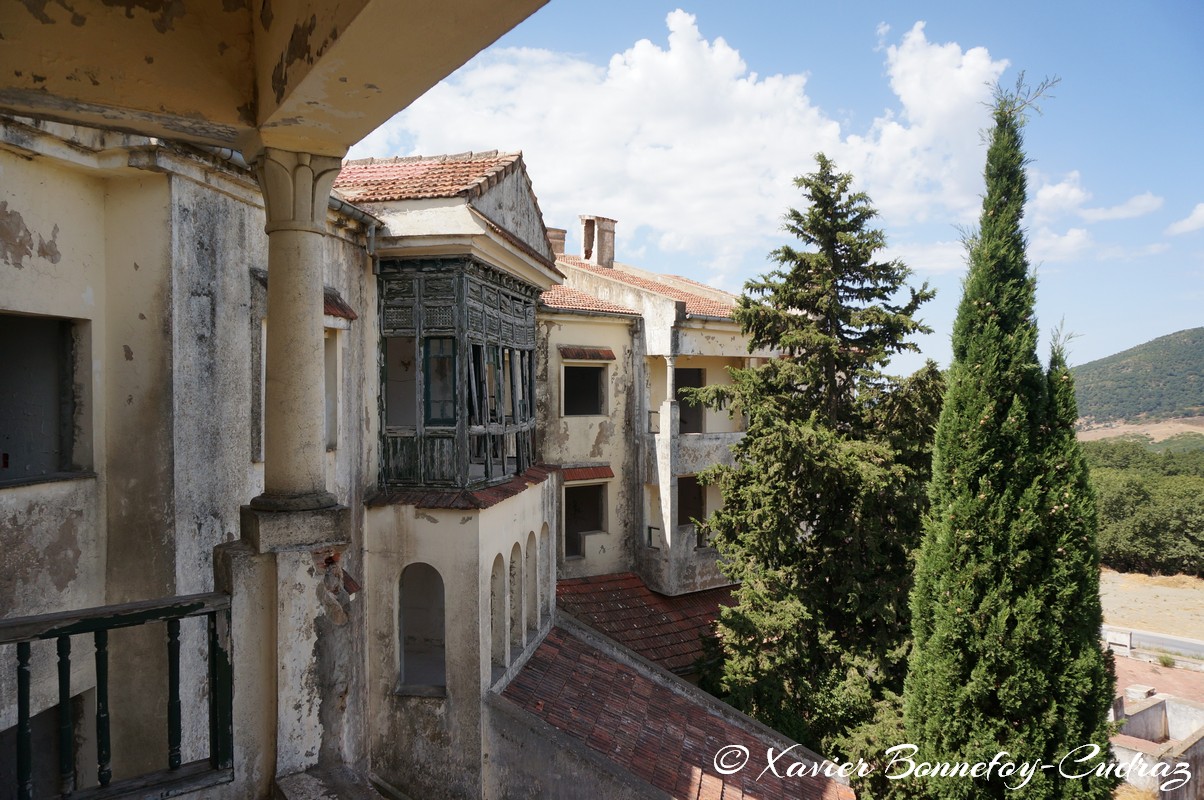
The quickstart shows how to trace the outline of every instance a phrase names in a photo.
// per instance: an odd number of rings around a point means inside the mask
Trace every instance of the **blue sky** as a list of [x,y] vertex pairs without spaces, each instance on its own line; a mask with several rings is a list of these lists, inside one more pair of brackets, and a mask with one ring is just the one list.
[[[783,212],[801,201],[791,179],[814,168],[813,153],[826,152],[875,201],[890,250],[939,292],[921,313],[935,333],[918,341],[925,355],[945,364],[965,264],[959,238],[977,217],[984,153],[980,133],[988,121],[989,82],[1012,86],[1022,69],[1031,83],[1053,75],[1062,80],[1025,130],[1030,165],[1029,252],[1038,276],[1038,319],[1046,334],[1061,322],[1074,335],[1070,363],[1084,363],[1167,333],[1204,324],[1204,12],[1201,2],[960,2],[752,3],[625,0],[596,4],[555,0],[353,149],[350,157],[432,154],[492,149],[522,150],[548,225],[569,228],[569,252],[579,246],[575,228],[578,214],[600,214],[618,219],[617,258],[645,268],[681,274],[734,291],[770,267],[766,253],[790,239],[780,230]],[[898,372],[918,367],[920,358],[897,359]]]

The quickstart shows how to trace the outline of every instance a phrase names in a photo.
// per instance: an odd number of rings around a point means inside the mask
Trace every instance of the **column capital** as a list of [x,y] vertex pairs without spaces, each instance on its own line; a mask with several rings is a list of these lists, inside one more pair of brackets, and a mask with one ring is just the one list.
[[264,197],[267,219],[265,230],[269,233],[280,230],[299,230],[325,234],[328,199],[343,161],[337,157],[289,151],[270,147],[264,149],[254,162],[257,179]]

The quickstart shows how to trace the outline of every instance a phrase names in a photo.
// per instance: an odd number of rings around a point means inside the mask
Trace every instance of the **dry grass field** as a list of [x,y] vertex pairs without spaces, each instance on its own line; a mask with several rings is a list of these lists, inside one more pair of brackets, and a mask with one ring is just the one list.
[[1120,573],[1105,569],[1101,572],[1101,599],[1106,624],[1204,640],[1204,580],[1186,575],[1154,576],[1132,573]]
[[1129,435],[1146,435],[1156,442],[1184,433],[1204,433],[1204,417],[1187,417],[1140,424],[1119,424],[1108,426],[1102,426],[1079,431],[1076,437],[1081,441],[1090,441]]

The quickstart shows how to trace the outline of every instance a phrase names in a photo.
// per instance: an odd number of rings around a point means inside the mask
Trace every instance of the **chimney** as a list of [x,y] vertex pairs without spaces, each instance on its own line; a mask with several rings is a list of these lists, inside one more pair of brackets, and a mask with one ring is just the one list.
[[547,235],[554,256],[563,256],[565,253],[565,246],[567,230],[559,228],[547,228]]
[[579,219],[582,223],[583,261],[602,267],[613,268],[615,250],[615,232],[616,220],[598,216],[588,215],[581,215]]

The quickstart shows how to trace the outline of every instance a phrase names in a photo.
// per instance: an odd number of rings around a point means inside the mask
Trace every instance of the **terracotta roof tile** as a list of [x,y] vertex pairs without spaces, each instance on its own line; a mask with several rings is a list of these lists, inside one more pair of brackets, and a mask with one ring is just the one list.
[[558,255],[558,261],[572,267],[581,269],[619,281],[685,303],[687,314],[731,319],[734,303],[726,303],[683,290],[665,283],[652,280],[628,273],[620,269],[600,267],[584,261],[574,256]]
[[339,294],[335,289],[327,287],[324,290],[324,314],[353,321],[359,318],[354,310]]
[[638,316],[639,312],[624,306],[603,301],[584,292],[564,285],[560,285],[547,290],[542,293],[540,298],[542,305],[555,310],[580,311]]
[[614,473],[611,467],[607,466],[592,466],[588,467],[566,468],[562,470],[563,480],[566,482],[588,480],[606,479],[614,477]]
[[612,361],[617,359],[612,348],[591,347],[572,345],[558,345],[558,352],[563,359],[578,360],[595,360]]
[[419,156],[384,159],[364,159],[345,162],[334,186],[348,202],[368,202],[466,196],[477,196],[521,159],[521,153],[487,152],[427,157]]
[[676,798],[722,797],[767,800],[852,800],[852,789],[822,775],[757,779],[761,769],[751,761],[748,769],[722,776],[714,767],[715,754],[725,745],[740,745],[753,754],[765,753],[766,744],[751,724],[739,725],[736,717],[723,715],[686,691],[674,691],[654,681],[645,670],[618,661],[555,626],[501,695],[585,745],[623,769]]
[[557,603],[559,608],[666,669],[679,674],[692,672],[703,655],[702,638],[711,632],[721,605],[731,603],[731,589],[726,587],[676,596],[666,596],[653,592],[634,572],[560,580],[557,584]]

